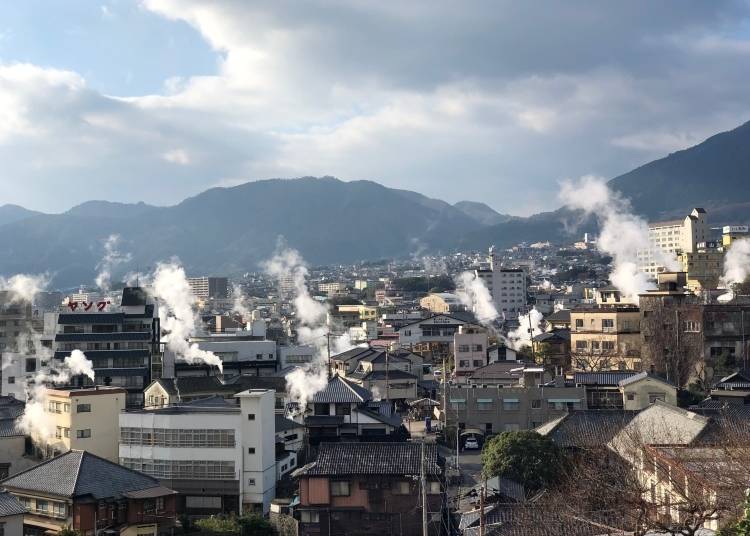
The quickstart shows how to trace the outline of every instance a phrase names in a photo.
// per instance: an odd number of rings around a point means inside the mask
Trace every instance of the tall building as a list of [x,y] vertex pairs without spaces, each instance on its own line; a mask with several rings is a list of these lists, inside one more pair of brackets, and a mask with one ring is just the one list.
[[494,249],[490,247],[489,264],[475,269],[475,276],[483,280],[491,295],[497,311],[506,319],[515,319],[519,314],[527,312],[527,279],[526,272],[520,268],[505,268],[501,266],[500,260]]
[[92,361],[95,374],[94,383],[83,375],[73,379],[75,385],[80,386],[102,385],[122,387],[128,391],[126,404],[129,408],[143,405],[143,390],[150,382],[152,378],[161,376],[163,363],[160,348],[160,328],[157,305],[147,297],[146,292],[139,287],[126,287],[122,293],[121,305],[117,306],[104,301],[98,303],[69,301],[64,311],[58,315],[54,338],[55,351],[54,357],[60,361],[77,349],[83,351],[88,359]]
[[710,229],[708,225],[706,211],[702,208],[694,208],[691,213],[681,219],[648,223],[650,247],[638,251],[638,264],[641,271],[654,276],[659,272],[664,270],[663,259],[672,257],[676,258],[679,254],[696,252],[698,243],[709,241],[710,235]]
[[211,277],[204,276],[198,277],[188,278],[188,282],[192,291],[193,295],[200,299],[214,298],[219,299],[225,299],[229,298],[229,291],[228,278],[224,277]]

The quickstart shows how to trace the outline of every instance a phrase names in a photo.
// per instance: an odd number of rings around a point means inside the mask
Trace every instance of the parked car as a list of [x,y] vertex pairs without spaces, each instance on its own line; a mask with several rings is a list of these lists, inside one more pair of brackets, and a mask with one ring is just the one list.
[[477,439],[473,437],[468,437],[470,438],[467,438],[464,444],[464,449],[467,450],[476,450],[480,448]]

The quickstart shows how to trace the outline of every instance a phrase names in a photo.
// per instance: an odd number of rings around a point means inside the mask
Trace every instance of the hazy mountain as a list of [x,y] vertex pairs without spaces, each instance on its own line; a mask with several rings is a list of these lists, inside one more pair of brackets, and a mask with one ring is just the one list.
[[170,207],[156,207],[144,204],[125,204],[100,201],[86,202],[60,215],[41,215],[0,226],[0,250],[10,253],[0,258],[0,273],[52,271],[57,285],[71,285],[94,278],[96,264],[102,257],[104,240],[111,234],[121,235],[121,249],[132,254],[132,261],[119,271],[151,269],[155,262],[178,256],[191,274],[231,273],[258,269],[259,263],[271,256],[280,238],[299,250],[310,263],[318,264],[407,255],[428,250],[448,249],[466,234],[479,228],[478,223],[447,203],[407,191],[391,189],[370,181],[343,182],[329,177],[307,179],[257,181],[229,188],[214,188]]
[[461,201],[454,204],[453,206],[458,209],[481,225],[489,226],[507,222],[514,218],[511,216],[499,213],[484,203],[471,201]]
[[[750,121],[733,130],[716,135],[693,147],[673,153],[661,159],[648,163],[609,181],[609,185],[631,200],[633,211],[650,220],[685,216],[693,207],[706,207],[710,224],[717,227],[726,224],[750,224]],[[459,245],[465,248],[482,248],[489,244],[505,247],[524,241],[532,242],[544,239],[554,241],[567,241],[581,237],[583,233],[597,231],[595,218],[584,218],[578,213],[562,208],[555,211],[513,220],[467,233]]]
[[18,205],[10,204],[7,204],[0,206],[0,225],[16,222],[33,216],[41,214],[41,213],[27,209]]

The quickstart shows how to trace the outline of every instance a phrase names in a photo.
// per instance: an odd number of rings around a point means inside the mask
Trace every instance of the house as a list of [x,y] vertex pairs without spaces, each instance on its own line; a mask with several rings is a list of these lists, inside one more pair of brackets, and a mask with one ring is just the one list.
[[502,343],[499,343],[494,345],[490,345],[487,351],[488,363],[492,363],[504,361],[509,361],[513,362],[517,361],[517,352],[513,349]]
[[[322,443],[317,458],[294,473],[299,479],[300,502],[295,511],[295,517],[299,520],[299,536],[371,535],[384,534],[422,534],[422,509],[426,506],[429,535],[444,534],[444,522],[447,526],[447,509],[444,478],[444,464],[438,453],[437,446],[419,443]],[[423,482],[427,505],[422,504],[421,482]]]
[[548,437],[560,447],[564,449],[589,450],[606,448],[609,443],[618,432],[632,420],[636,412],[619,409],[590,409],[572,411],[554,419],[536,428],[535,431],[541,435]]
[[710,394],[711,399],[721,401],[729,404],[746,405],[750,405],[750,370],[738,371],[720,379],[712,388]]
[[370,391],[340,376],[334,376],[328,382],[325,388],[315,394],[308,406],[304,421],[310,445],[316,445],[322,442],[347,441],[360,439],[369,441],[386,440],[392,441],[403,439],[403,427],[399,417],[385,414],[369,408],[368,403],[373,399]]
[[23,522],[26,509],[14,496],[7,492],[0,492],[0,535],[6,536],[19,536],[23,534]]
[[587,405],[589,409],[611,409],[624,408],[624,403],[619,383],[622,380],[636,375],[637,373],[633,371],[607,371],[603,372],[575,372],[573,376],[572,384],[586,388]]
[[671,405],[677,405],[677,390],[674,385],[664,380],[646,372],[642,372],[632,376],[621,379],[618,383],[619,390],[622,395],[623,402],[625,410],[639,410],[644,408],[658,400],[665,402]]
[[19,427],[18,422],[25,409],[25,403],[10,396],[0,396],[0,480],[35,465],[38,461],[27,455],[26,432]]
[[533,347],[537,362],[553,366],[560,373],[569,368],[570,360],[570,330],[566,329],[554,329],[534,336],[532,340]]
[[[122,412],[119,416],[119,459],[123,466],[140,471],[160,480],[162,484],[178,491],[180,495],[176,507],[178,512],[194,515],[251,511],[267,512],[274,495],[276,479],[275,420],[273,390],[248,390],[235,395],[240,402],[228,401],[220,396],[195,400],[187,403]],[[288,469],[290,460],[285,460]]]
[[487,364],[487,357],[488,337],[487,330],[483,328],[478,329],[471,325],[463,325],[458,327],[458,331],[454,336],[454,342],[453,346],[454,350],[455,376],[457,380],[462,380],[469,376],[477,369]]
[[613,304],[604,304],[595,307],[587,306],[571,310],[571,325],[570,338],[572,366],[575,370],[586,371],[618,370],[641,370],[641,337],[639,308],[633,305]]
[[87,452],[78,450],[71,450],[39,465],[10,477],[0,484],[25,506],[24,525],[24,534],[28,536],[39,536],[58,533],[67,525],[87,536],[107,530],[114,530],[119,534],[133,534],[148,536],[158,536],[170,534],[175,524],[175,491],[160,485],[157,479],[119,465]]
[[450,357],[453,353],[454,336],[458,331],[460,326],[470,324],[475,328],[481,330],[487,330],[473,320],[473,315],[457,313],[439,314],[404,325],[397,330],[401,347],[406,348],[424,357],[434,363],[439,363],[444,358]]

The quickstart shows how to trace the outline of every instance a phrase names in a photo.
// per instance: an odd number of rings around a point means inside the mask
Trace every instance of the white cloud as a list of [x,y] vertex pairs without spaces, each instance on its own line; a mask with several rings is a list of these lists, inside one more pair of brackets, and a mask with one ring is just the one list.
[[648,21],[643,19],[641,2],[604,6],[594,1],[580,0],[577,8],[551,4],[543,11],[519,2],[480,2],[473,11],[445,1],[389,5],[342,1],[295,4],[233,0],[142,0],[145,11],[194,26],[217,53],[217,74],[165,79],[163,94],[106,96],[94,90],[77,73],[23,64],[0,65],[0,164],[5,172],[0,184],[13,180],[13,201],[44,209],[77,203],[84,197],[171,203],[221,181],[239,182],[256,178],[331,174],[345,179],[366,178],[452,200],[475,198],[515,213],[554,207],[554,197],[534,195],[541,188],[553,188],[558,179],[592,172],[608,176],[692,143],[717,130],[731,128],[744,119],[750,75],[733,60],[749,41],[723,38],[729,25],[743,22],[748,10],[731,2],[701,3],[677,10],[673,4],[650,6]]

